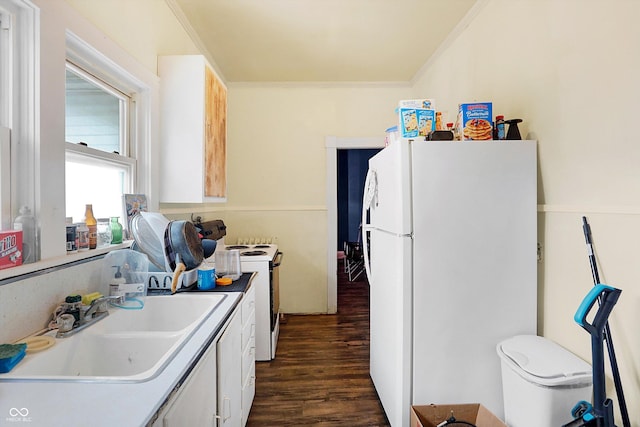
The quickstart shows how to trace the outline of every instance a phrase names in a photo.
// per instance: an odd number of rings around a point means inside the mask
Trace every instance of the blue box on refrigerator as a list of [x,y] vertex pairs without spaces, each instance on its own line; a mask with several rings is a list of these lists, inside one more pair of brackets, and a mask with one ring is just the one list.
[[458,132],[462,140],[493,140],[492,109],[492,102],[480,102],[478,103],[467,103],[459,105],[458,119],[457,124],[458,128]]
[[435,128],[435,102],[431,99],[413,99],[409,100],[400,100],[398,106],[395,110],[399,117],[399,133],[401,138],[415,138],[419,136],[426,136],[429,132]]
[[413,138],[418,136],[418,124],[417,113],[415,108],[399,108],[399,120],[400,134],[401,138]]
[[428,135],[431,131],[435,129],[435,110],[416,108],[399,108],[400,132],[400,136],[403,138],[415,138]]
[[418,130],[419,136],[425,137],[435,130],[435,110],[431,109],[417,109]]

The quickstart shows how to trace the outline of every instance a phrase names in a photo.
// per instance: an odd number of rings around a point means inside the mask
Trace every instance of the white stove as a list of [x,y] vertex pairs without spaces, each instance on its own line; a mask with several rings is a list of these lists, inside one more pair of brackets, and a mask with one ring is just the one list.
[[257,244],[253,245],[219,245],[216,251],[221,249],[225,250],[238,249],[240,253],[241,273],[257,272],[252,284],[256,289],[256,305],[255,348],[257,361],[268,361],[275,358],[277,344],[279,332],[279,268],[283,255],[275,244]]
[[267,261],[274,260],[278,252],[277,244],[257,244],[255,245],[223,245],[221,249],[228,250],[236,249],[240,251],[241,262],[248,262]]

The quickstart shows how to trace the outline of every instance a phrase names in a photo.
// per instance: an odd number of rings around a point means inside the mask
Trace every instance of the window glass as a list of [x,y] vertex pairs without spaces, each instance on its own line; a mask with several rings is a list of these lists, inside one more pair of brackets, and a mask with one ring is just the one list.
[[74,143],[84,143],[88,146],[103,151],[121,153],[125,155],[123,143],[126,136],[126,114],[129,98],[95,78],[75,67],[69,64],[66,73],[66,108],[65,129],[66,141]]
[[72,217],[74,222],[81,222],[84,216],[86,204],[92,204],[94,215],[100,217],[122,217],[122,194],[132,192],[135,161],[129,156],[128,149],[130,145],[127,131],[130,121],[128,113],[131,98],[111,85],[95,77],[86,71],[68,62],[66,73],[66,108],[65,131],[67,144],[65,177],[66,203],[66,217]]

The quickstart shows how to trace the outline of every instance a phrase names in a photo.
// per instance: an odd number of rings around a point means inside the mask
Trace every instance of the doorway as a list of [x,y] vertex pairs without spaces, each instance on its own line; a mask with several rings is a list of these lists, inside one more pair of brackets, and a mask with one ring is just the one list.
[[368,168],[368,160],[381,149],[338,149],[337,157],[337,251],[343,250],[343,242],[359,242],[361,238],[362,205],[364,184]]
[[[342,150],[350,151],[371,150],[378,151],[384,147],[384,137],[363,138],[349,138],[327,137],[325,141],[327,169],[326,168],[327,184],[326,192],[327,196],[327,245],[327,313],[332,314],[337,312],[337,248],[343,243],[338,241],[338,152]],[[364,175],[360,184],[355,184],[361,186],[364,181]],[[362,195],[360,192],[359,203],[361,203]],[[366,174],[366,167],[363,172]],[[357,234],[357,226],[355,231]]]

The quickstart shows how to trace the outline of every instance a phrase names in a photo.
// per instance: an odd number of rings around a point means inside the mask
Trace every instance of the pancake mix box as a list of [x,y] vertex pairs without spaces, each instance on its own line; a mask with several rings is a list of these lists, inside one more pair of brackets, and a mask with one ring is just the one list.
[[492,102],[482,102],[480,103],[468,103],[459,105],[458,120],[458,132],[461,140],[493,140],[492,132],[493,130]]
[[4,269],[21,265],[22,263],[22,248],[23,232],[16,230],[7,230],[5,231],[0,231],[0,269]]

